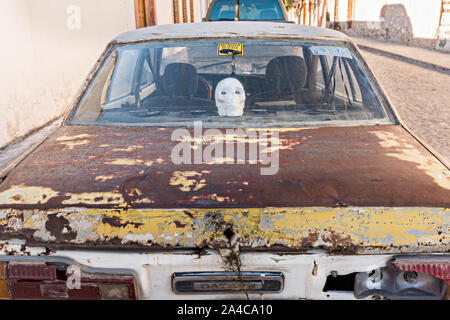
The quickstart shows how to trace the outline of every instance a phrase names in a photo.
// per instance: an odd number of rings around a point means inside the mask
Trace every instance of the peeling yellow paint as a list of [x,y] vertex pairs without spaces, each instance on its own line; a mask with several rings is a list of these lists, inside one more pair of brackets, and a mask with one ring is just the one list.
[[197,178],[202,176],[204,174],[210,173],[210,171],[202,171],[201,173],[194,171],[175,171],[170,179],[169,184],[175,186],[180,186],[179,189],[186,192],[192,191],[196,191],[206,186],[206,180]]
[[[234,232],[238,234],[244,246],[257,247],[269,247],[275,245],[299,248],[319,247],[323,248],[354,247],[356,252],[375,252],[407,250],[411,252],[419,252],[425,248],[430,252],[440,252],[448,250],[450,243],[449,223],[450,219],[450,209],[440,208],[332,208],[315,207],[311,208],[262,208],[240,209],[130,209],[125,212],[115,210],[75,208],[44,211],[35,210],[32,214],[24,215],[23,228],[35,230],[44,235],[49,232],[45,228],[48,215],[57,214],[67,220],[72,231],[77,234],[76,240],[66,240],[77,244],[87,241],[106,241],[118,238],[122,243],[137,242],[146,245],[176,246],[189,247],[202,246],[228,240],[224,234],[225,228],[232,227]],[[0,225],[6,225],[9,219],[17,219],[19,210],[6,210],[4,216],[0,210]]]
[[71,136],[65,135],[57,138],[56,140],[59,141],[69,141],[78,139],[82,139],[87,138],[94,137],[93,135],[85,134],[79,134],[81,135]]
[[56,141],[58,141],[63,145],[67,146],[70,149],[68,150],[72,150],[77,146],[85,145],[89,144],[90,140],[86,138],[96,137],[96,135],[82,134],[79,135],[71,136],[65,135],[57,138]]
[[87,140],[74,141],[70,141],[62,142],[61,143],[69,148],[69,150],[73,150],[76,146],[86,145],[89,144],[89,140],[85,139]]
[[121,158],[112,161],[108,161],[104,163],[107,164],[116,165],[129,166],[133,166],[140,165],[151,166],[155,163],[159,163],[160,164],[164,162],[164,159],[160,158],[153,160],[148,160],[146,161],[138,159]]
[[[216,202],[230,202],[233,200],[232,198],[227,196],[225,197],[217,196],[217,194],[208,194],[207,196],[206,194],[206,198]],[[193,196],[191,199],[194,202],[201,199],[205,199],[205,196]]]
[[154,203],[155,201],[152,200],[146,197],[146,198],[134,200],[132,201],[133,203],[146,204]]
[[142,194],[142,193],[139,189],[135,188],[131,188],[128,192],[128,195],[131,196],[141,196]]
[[142,146],[130,146],[126,148],[118,148],[112,149],[112,151],[119,152],[130,152],[138,150],[136,149],[141,149],[144,147]]
[[155,163],[161,164],[165,162],[165,160],[161,158],[156,158],[158,159],[147,161],[145,162],[144,165],[149,166],[153,165]]
[[104,182],[106,181],[114,178],[114,175],[100,175],[95,177],[95,181],[99,181]]
[[131,159],[123,158],[121,159],[117,159],[113,161],[112,161],[105,162],[105,164],[118,165],[127,165],[132,166],[144,164],[142,160],[135,159]]
[[23,226],[23,228],[31,229],[33,230],[37,230],[41,229],[42,225],[47,221],[47,217],[41,215],[37,213],[33,213],[29,215],[28,215],[26,219],[24,219]]
[[66,193],[65,195],[71,198],[63,201],[62,204],[72,205],[75,204],[81,204],[79,203],[86,204],[122,204],[125,202],[123,197],[121,193],[107,192],[92,192],[88,193],[82,193],[78,194]]
[[0,194],[0,204],[43,204],[48,202],[52,198],[58,196],[59,192],[55,191],[50,188],[35,186],[26,186],[22,184],[13,186],[9,189],[1,193]]

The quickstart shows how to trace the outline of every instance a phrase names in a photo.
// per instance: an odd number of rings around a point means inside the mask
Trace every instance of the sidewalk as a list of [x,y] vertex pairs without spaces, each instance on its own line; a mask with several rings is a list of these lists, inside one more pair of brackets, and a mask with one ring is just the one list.
[[405,45],[373,39],[356,37],[351,37],[360,49],[379,54],[410,63],[450,75],[450,53],[446,53],[423,48]]
[[4,148],[0,150],[0,171],[6,168],[20,156],[25,152],[41,141],[50,134],[58,127],[61,122],[61,117],[26,136],[10,144]]

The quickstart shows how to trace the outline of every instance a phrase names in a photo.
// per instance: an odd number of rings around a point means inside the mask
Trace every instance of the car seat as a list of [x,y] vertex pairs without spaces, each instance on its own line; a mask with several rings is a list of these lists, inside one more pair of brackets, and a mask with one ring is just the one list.
[[196,69],[193,65],[185,63],[171,63],[166,66],[161,81],[162,88],[164,95],[173,97],[174,96],[178,96],[191,97],[197,92],[199,79]]
[[307,69],[305,61],[302,57],[296,56],[281,56],[273,59],[269,62],[266,68],[266,80],[269,88],[273,88],[272,90],[280,97],[282,96],[295,94],[301,92],[305,85],[307,80]]
[[167,107],[174,106],[214,106],[214,102],[208,99],[205,99],[194,97],[197,92],[199,85],[199,81],[203,80],[198,74],[196,69],[193,65],[186,63],[172,63],[165,66],[164,73],[161,78],[161,87],[162,95],[149,98],[148,103],[152,106],[158,107],[167,106]]

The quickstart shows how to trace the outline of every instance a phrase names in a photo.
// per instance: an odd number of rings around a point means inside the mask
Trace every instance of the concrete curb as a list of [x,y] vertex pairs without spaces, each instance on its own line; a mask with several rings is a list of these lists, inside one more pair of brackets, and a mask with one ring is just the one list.
[[449,75],[450,75],[450,69],[442,66],[415,59],[383,50],[360,44],[357,43],[357,46],[362,50],[363,50],[395,59],[419,66]]

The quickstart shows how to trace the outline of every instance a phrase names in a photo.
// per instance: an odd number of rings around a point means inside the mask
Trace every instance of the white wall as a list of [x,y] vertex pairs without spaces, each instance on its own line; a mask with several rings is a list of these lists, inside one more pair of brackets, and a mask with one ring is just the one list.
[[169,24],[173,23],[172,2],[171,0],[156,0],[155,3],[157,15],[157,24],[160,25]]
[[0,36],[2,40],[0,49],[0,148],[17,138],[63,114],[91,68],[109,41],[118,34],[135,28],[134,0],[0,0]]
[[[439,21],[441,6],[441,0],[359,0],[355,0],[354,16],[354,20],[359,21],[370,21],[375,22],[374,27],[380,20],[380,13],[383,6],[388,5],[403,5],[411,23],[413,31],[413,37],[418,38],[434,39],[436,36],[436,32],[439,26]],[[346,15],[347,1],[339,0],[339,16],[342,21],[346,21],[347,17]]]
[[433,39],[436,37],[436,32],[439,26],[439,21],[441,6],[441,0],[428,0],[424,1],[418,0],[408,0],[396,1],[390,0],[389,3],[402,3],[405,7],[408,15],[411,21],[413,28],[413,33],[414,37],[418,38],[422,38]]
[[[386,4],[386,0],[356,0],[354,7],[354,20],[367,21],[379,21],[380,13],[382,7]],[[345,15],[344,21],[347,19],[347,15]]]
[[[156,19],[157,21],[157,25],[169,24],[173,23],[173,5],[171,0],[156,0],[155,2],[157,15]],[[194,22],[201,22],[206,15],[207,10],[209,6],[209,0],[194,0]],[[179,0],[180,4],[180,9],[182,1]]]

